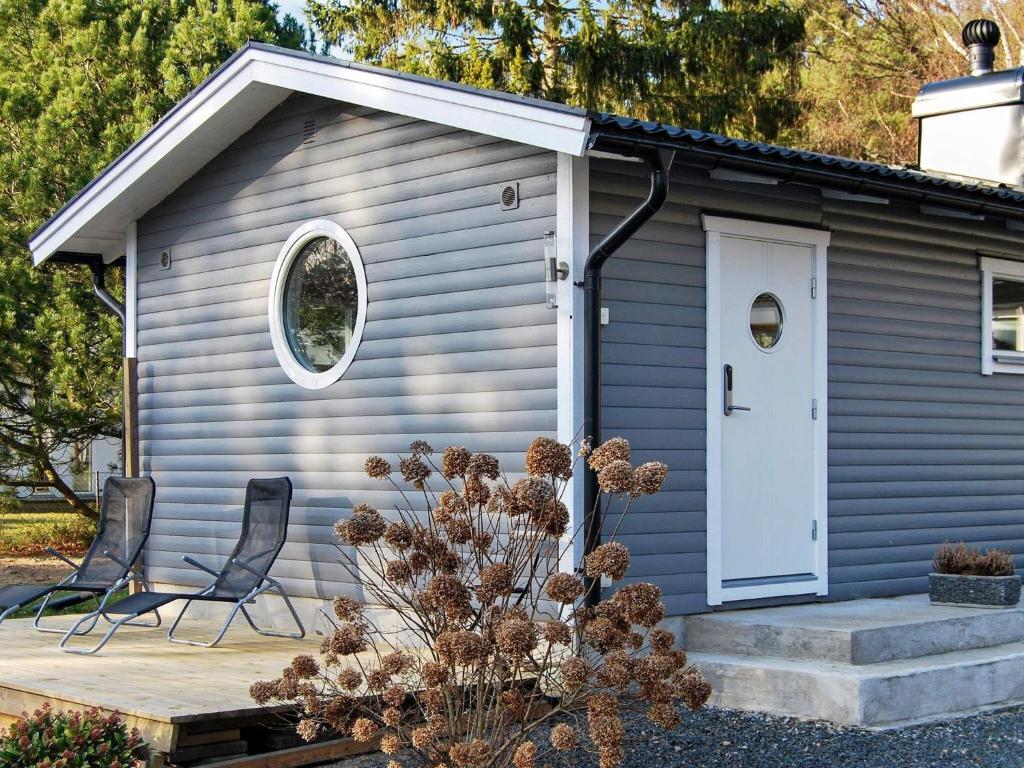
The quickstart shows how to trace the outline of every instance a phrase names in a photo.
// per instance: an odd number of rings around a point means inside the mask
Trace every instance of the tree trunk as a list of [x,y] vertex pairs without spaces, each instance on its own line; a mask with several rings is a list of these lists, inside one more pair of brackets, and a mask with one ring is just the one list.
[[73,510],[90,520],[99,521],[99,512],[81,500],[74,491],[60,476],[60,475],[48,460],[44,464],[44,469],[47,480],[63,497]]

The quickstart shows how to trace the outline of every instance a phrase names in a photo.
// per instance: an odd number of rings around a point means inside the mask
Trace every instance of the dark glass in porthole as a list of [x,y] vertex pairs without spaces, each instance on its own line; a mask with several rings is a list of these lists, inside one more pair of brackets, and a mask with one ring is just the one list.
[[1002,278],[994,277],[992,283],[992,344],[994,350],[1015,351],[1024,351],[1024,282]]
[[778,342],[782,334],[783,317],[781,305],[776,297],[768,293],[762,293],[753,302],[750,312],[750,328],[752,336],[756,344],[763,349],[772,349]]
[[306,243],[292,261],[285,285],[283,300],[284,332],[293,355],[302,366],[311,372],[322,372],[330,369],[340,361],[351,341],[355,326],[358,302],[358,287],[351,259],[342,245],[329,237],[316,237]]

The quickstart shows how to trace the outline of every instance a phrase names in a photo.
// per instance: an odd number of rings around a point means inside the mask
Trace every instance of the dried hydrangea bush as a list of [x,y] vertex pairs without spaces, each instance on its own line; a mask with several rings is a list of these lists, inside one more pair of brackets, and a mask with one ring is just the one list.
[[[341,562],[371,601],[397,619],[397,628],[377,625],[362,604],[344,596],[334,601],[333,632],[322,641],[320,659],[299,655],[277,680],[255,682],[250,690],[257,703],[291,702],[300,710],[299,734],[308,741],[333,731],[363,742],[379,741],[380,750],[395,757],[389,768],[402,768],[402,762],[458,768],[533,768],[551,751],[596,750],[602,768],[615,768],[622,761],[624,732],[619,713],[626,707],[643,707],[651,721],[669,730],[680,724],[677,703],[696,710],[705,703],[712,689],[677,646],[673,633],[657,626],[666,614],[658,587],[645,583],[630,583],[598,601],[601,577],[623,580],[630,563],[629,549],[614,539],[634,500],[660,491],[668,470],[660,461],[632,466],[628,441],[614,437],[592,451],[586,441],[574,454],[573,447],[542,437],[533,441],[525,456],[526,475],[512,481],[501,471],[497,458],[452,445],[437,457],[429,445],[417,440],[395,468],[384,457],[370,457],[365,466],[368,476],[393,485],[405,502],[386,515],[363,503],[336,526]],[[594,510],[608,536],[585,559],[578,573],[557,572],[557,564],[583,532],[569,529],[569,514],[562,500],[580,460],[597,473],[601,493]]]

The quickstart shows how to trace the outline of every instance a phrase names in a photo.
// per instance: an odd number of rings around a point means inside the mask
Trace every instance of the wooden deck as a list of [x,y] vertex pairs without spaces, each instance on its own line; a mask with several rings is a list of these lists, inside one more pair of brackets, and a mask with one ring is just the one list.
[[[251,723],[271,713],[253,703],[247,691],[253,680],[275,678],[297,653],[317,654],[320,639],[314,635],[301,641],[263,637],[253,633],[243,621],[238,621],[218,647],[208,649],[169,643],[163,629],[123,628],[100,653],[89,657],[63,653],[56,646],[61,636],[33,631],[30,620],[9,620],[0,627],[0,724],[4,724],[47,701],[59,708],[74,709],[93,707],[123,713],[130,725],[138,727],[155,752],[184,754],[206,752],[208,757],[230,754],[230,741],[238,751],[240,724]],[[184,637],[213,637],[216,625],[195,622]]]

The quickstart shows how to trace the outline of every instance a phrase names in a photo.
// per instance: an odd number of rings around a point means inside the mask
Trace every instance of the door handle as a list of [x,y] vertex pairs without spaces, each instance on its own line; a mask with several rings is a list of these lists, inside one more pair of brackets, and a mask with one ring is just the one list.
[[732,415],[734,411],[751,411],[750,407],[739,406],[733,405],[733,367],[729,364],[725,364],[723,371],[723,409],[724,415],[728,416]]

